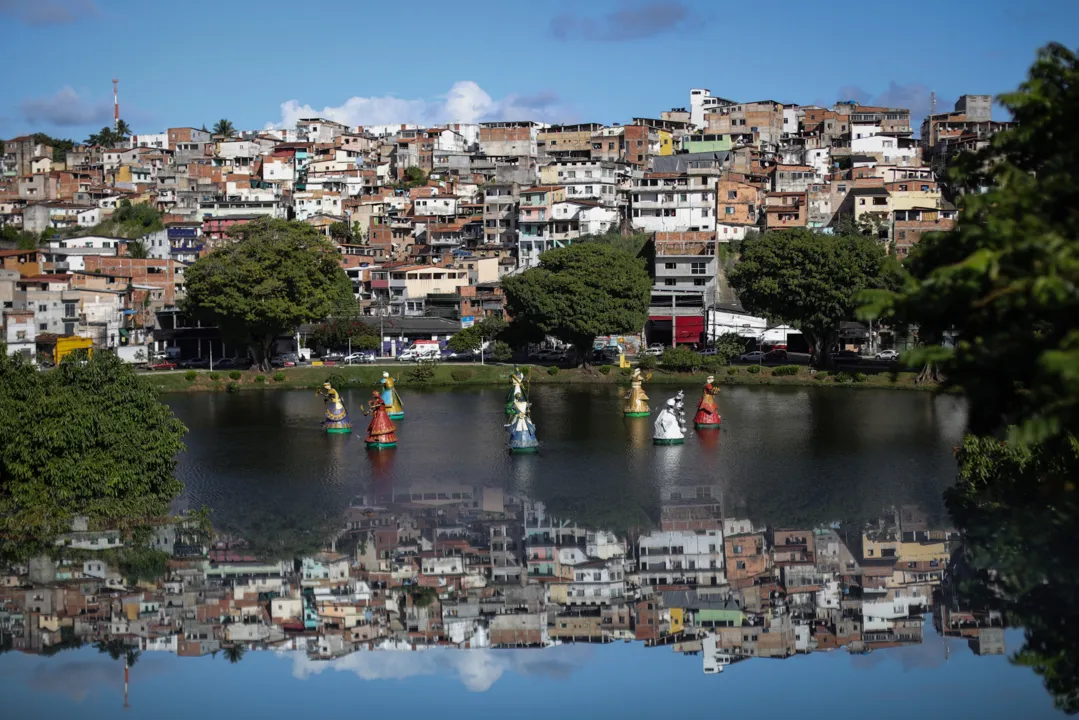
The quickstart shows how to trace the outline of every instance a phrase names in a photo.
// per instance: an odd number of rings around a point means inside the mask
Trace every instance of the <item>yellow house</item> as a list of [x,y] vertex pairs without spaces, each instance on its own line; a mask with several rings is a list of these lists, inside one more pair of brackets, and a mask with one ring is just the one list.
[[890,206],[892,211],[909,210],[917,208],[941,208],[942,195],[939,187],[934,183],[915,180],[887,183],[885,187],[890,193]]
[[674,139],[673,135],[670,131],[661,129],[656,129],[659,137],[659,156],[666,156],[674,154]]
[[684,609],[680,608],[670,608],[670,632],[671,634],[683,632],[684,628]]

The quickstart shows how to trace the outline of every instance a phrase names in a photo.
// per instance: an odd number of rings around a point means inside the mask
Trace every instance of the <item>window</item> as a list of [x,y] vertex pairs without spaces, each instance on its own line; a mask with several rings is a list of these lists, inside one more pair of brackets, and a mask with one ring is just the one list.
[[921,186],[921,191],[924,192],[928,192],[930,188],[928,184],[924,184],[922,185]]
[[694,286],[706,286],[707,282],[707,280],[703,278],[695,278],[693,282]]
[[898,231],[898,238],[901,239],[905,239],[906,235],[906,231],[902,230]]
[[43,323],[39,324],[39,330],[42,331],[47,331],[48,329],[48,324],[46,323]]
[[686,196],[688,195],[683,193],[679,195],[679,201],[682,202],[687,202],[688,197]]
[[693,262],[691,265],[691,273],[695,275],[702,275],[706,273],[707,262]]
[[39,304],[38,307],[38,312],[43,312],[41,313],[47,312],[48,309],[47,304]]
[[668,286],[668,287],[677,285],[677,280],[672,278],[668,278],[664,279],[664,286]]
[[737,561],[736,564],[736,569],[743,570],[747,569],[746,568],[746,562],[744,561]]
[[732,190],[728,191],[728,200],[737,200],[737,193],[735,190]]
[[902,185],[899,185],[899,191],[907,191],[908,189],[908,185],[904,184],[900,184]]
[[735,212],[735,208],[731,206],[726,206],[724,210],[725,215],[733,215]]
[[677,263],[671,262],[667,262],[663,265],[665,269],[672,270],[677,268]]

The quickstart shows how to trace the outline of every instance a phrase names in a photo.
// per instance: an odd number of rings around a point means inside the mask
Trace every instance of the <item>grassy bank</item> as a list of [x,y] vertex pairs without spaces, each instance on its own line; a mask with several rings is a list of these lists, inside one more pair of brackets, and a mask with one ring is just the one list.
[[[290,368],[269,373],[228,371],[220,372],[196,371],[147,374],[148,379],[162,392],[223,391],[235,392],[274,389],[314,389],[328,380],[340,388],[377,387],[383,371],[387,370],[398,379],[399,387],[508,386],[512,365],[466,365],[444,364],[420,369],[416,366],[382,365]],[[717,383],[724,385],[774,385],[858,387],[917,390],[932,389],[936,386],[915,384],[916,373],[901,373],[894,381],[890,373],[867,375],[856,373],[811,373],[808,367],[799,367],[793,374],[775,374],[776,368],[763,367],[757,372],[750,372],[758,366],[732,366],[716,374]],[[551,370],[543,366],[532,366],[530,382],[538,384],[629,384],[628,371],[609,367],[606,373],[600,367]],[[708,373],[675,373],[656,370],[648,384],[689,386],[702,384]],[[522,366],[527,373],[530,366]]]

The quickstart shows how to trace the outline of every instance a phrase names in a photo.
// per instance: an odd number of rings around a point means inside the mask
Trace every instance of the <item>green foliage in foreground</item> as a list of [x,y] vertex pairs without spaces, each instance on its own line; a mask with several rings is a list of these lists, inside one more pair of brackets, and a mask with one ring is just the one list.
[[89,361],[72,354],[53,371],[40,372],[17,357],[0,352],[0,495],[0,536],[16,541],[42,540],[69,529],[72,516],[86,515],[93,525],[132,527],[166,514],[171,501],[183,488],[173,473],[186,428],[159,399],[150,382],[110,353],[95,353]]
[[[1079,626],[1065,619],[1079,603],[1079,563],[1073,547],[1079,512],[1075,482],[1079,475],[1079,258],[1079,138],[1073,129],[1079,106],[1079,55],[1055,43],[1042,50],[1020,89],[1000,98],[1017,125],[993,137],[986,149],[958,158],[950,180],[963,191],[957,230],[923,238],[907,264],[911,275],[902,293],[870,295],[864,313],[885,318],[897,325],[917,325],[923,345],[904,360],[940,366],[947,387],[963,392],[969,404],[969,434],[959,451],[959,482],[947,500],[957,525],[964,533],[962,593],[974,606],[999,603],[1011,622],[1024,628],[1026,642],[1012,659],[1040,673],[1059,708],[1069,713],[1079,712]],[[954,335],[954,349],[940,346],[946,332]]]

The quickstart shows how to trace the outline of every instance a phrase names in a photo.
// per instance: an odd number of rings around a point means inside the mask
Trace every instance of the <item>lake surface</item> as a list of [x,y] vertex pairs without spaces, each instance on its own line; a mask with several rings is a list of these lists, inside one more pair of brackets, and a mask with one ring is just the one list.
[[[853,711],[884,718],[921,716],[1040,717],[1056,714],[1038,676],[1006,660],[1022,643],[1022,633],[952,599],[946,561],[959,545],[940,497],[956,471],[952,451],[966,422],[962,402],[921,393],[832,388],[725,388],[717,399],[724,423],[720,431],[689,431],[684,446],[653,447],[650,419],[622,419],[619,388],[539,386],[531,397],[541,450],[534,456],[509,456],[505,449],[504,388],[402,393],[406,412],[395,451],[367,452],[360,409],[370,390],[342,391],[356,430],[350,437],[321,431],[323,402],[310,391],[168,396],[167,401],[191,430],[177,470],[186,487],[175,509],[211,508],[216,542],[194,551],[180,528],[156,541],[174,555],[168,574],[134,585],[113,567],[39,567],[30,589],[5,590],[0,626],[10,652],[0,655],[0,706],[5,717],[186,717],[213,707],[243,717],[289,714],[390,712],[458,717],[665,717],[724,711],[781,712],[820,718]],[[676,389],[648,388],[655,408]],[[685,387],[690,421],[699,388]],[[123,658],[130,664],[126,712]]]

